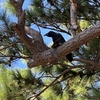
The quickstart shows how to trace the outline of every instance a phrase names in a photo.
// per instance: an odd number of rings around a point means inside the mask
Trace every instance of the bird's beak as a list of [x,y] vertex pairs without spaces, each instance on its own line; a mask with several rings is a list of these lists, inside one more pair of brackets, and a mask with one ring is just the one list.
[[49,34],[47,33],[43,36],[47,36]]

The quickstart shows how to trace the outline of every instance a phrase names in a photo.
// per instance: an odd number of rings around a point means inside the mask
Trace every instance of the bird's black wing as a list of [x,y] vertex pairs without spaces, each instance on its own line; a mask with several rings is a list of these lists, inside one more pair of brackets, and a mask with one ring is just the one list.
[[63,43],[65,42],[65,40],[61,34],[56,34],[53,36],[52,37],[54,44],[53,43],[52,47],[55,48],[59,46]]
[[59,42],[60,43],[64,43],[65,41],[65,40],[61,34],[54,34],[56,35],[52,36],[54,44],[57,40],[57,44]]
[[59,37],[55,42],[54,40],[54,45],[53,43],[52,48],[55,48],[61,45],[59,41],[61,40],[61,37]]
[[[52,48],[54,48],[58,47],[65,42],[65,40],[61,34],[57,34],[55,35],[57,36],[53,37],[52,36],[54,44],[53,43]],[[66,57],[70,62],[73,61],[73,55],[74,54],[70,53],[66,55]]]

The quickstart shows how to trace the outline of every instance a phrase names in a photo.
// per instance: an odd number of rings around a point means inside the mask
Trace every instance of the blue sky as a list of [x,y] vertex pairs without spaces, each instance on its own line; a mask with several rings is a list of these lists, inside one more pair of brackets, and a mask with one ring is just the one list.
[[[43,35],[50,31],[51,30],[40,28],[41,29],[41,33],[45,43],[46,44],[48,45],[52,43],[52,39],[48,37],[47,37]],[[13,67],[18,68],[26,68],[28,66],[23,62],[22,58],[21,60],[16,61],[12,63],[12,67],[15,68]],[[30,0],[25,0],[23,5],[23,9],[28,9],[30,2]],[[62,32],[63,37],[67,40],[71,37],[66,34],[63,34]],[[33,25],[32,28],[37,29],[35,30],[39,31],[37,26],[35,25]],[[0,4],[1,4],[5,1],[7,0],[0,0]],[[2,9],[0,5],[0,13]],[[12,17],[13,17],[13,16],[12,15]],[[15,20],[15,19],[14,18],[14,20]]]

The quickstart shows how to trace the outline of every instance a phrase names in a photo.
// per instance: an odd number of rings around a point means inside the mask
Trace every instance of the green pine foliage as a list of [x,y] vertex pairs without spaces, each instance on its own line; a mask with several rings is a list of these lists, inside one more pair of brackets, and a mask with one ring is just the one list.
[[16,60],[17,59],[22,58],[26,58],[26,59],[30,57],[30,53],[26,46],[21,42],[19,37],[14,33],[16,33],[13,29],[11,25],[12,21],[10,20],[10,16],[7,15],[6,11],[2,12],[4,13],[0,13],[0,25],[1,23],[0,30],[0,56],[1,54],[0,59],[1,59],[0,61],[1,63],[5,63],[5,64],[10,66],[10,64],[11,62]]
[[98,37],[88,43],[79,48],[75,53],[77,55],[81,58],[89,60],[94,60],[98,54],[98,53],[100,49],[100,38]]
[[97,99],[98,100],[100,100],[100,90],[94,87],[92,88],[93,96],[93,97]]
[[34,94],[37,88],[42,88],[40,87],[44,84],[39,84],[42,82],[41,79],[36,79],[33,75],[31,71],[31,70],[28,69],[24,70],[21,69],[17,70],[10,70],[5,67],[3,66],[5,65],[0,65],[1,69],[0,70],[0,100],[27,100],[31,94]]
[[[65,0],[61,1],[57,0],[56,1],[52,0],[32,0],[32,2],[30,6],[30,9],[27,10],[27,23],[34,23],[40,26],[40,27],[47,28],[56,29],[57,31],[61,31],[66,33],[66,30],[60,30],[60,26],[61,24],[65,24],[66,27],[68,27],[70,22],[69,23],[70,17],[70,5],[69,0]],[[92,1],[94,2],[87,0],[79,0],[77,1],[78,3],[78,7],[77,12],[78,16],[77,16],[79,21],[82,20],[86,19],[88,21],[92,24],[97,22],[99,18],[99,12],[100,12],[97,6],[99,6],[99,2],[95,2],[95,0]],[[47,27],[50,26],[52,27]]]

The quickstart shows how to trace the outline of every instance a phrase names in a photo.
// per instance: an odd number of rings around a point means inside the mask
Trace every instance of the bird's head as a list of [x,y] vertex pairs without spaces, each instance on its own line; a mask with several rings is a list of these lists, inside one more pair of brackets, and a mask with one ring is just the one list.
[[45,36],[51,37],[55,36],[56,33],[52,31],[49,32],[44,35]]

